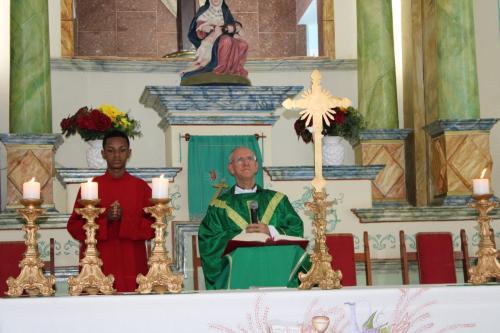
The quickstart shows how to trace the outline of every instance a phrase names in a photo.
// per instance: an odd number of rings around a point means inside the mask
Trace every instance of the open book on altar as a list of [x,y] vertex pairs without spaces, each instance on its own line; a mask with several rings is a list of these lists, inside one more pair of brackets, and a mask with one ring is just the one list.
[[237,248],[242,247],[251,247],[270,246],[293,245],[297,245],[301,247],[305,250],[308,244],[308,240],[300,237],[284,235],[278,235],[273,238],[267,234],[263,233],[248,233],[242,232],[229,241],[227,246],[222,255],[223,256],[233,251]]

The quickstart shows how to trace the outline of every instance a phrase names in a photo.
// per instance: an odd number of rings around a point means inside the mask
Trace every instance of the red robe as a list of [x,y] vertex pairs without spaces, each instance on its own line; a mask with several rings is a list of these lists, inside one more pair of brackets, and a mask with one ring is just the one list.
[[[133,291],[137,288],[136,278],[139,273],[146,274],[148,269],[145,244],[145,240],[150,239],[154,236],[154,231],[151,226],[153,219],[143,211],[143,207],[150,206],[151,190],[146,182],[126,172],[121,178],[115,179],[107,172],[103,175],[93,179],[98,183],[98,194],[101,201],[101,206],[107,210],[95,221],[99,226],[96,237],[98,241],[97,247],[103,262],[102,270],[105,275],[113,274],[115,279],[114,285],[118,292],[128,292]],[[68,232],[76,239],[80,241],[80,259],[84,256],[84,249],[85,232],[83,228],[85,220],[73,210],[67,225]],[[122,210],[121,221],[107,221],[108,208],[114,201],[118,201]],[[78,204],[80,196],[79,190],[74,208],[82,207]]]

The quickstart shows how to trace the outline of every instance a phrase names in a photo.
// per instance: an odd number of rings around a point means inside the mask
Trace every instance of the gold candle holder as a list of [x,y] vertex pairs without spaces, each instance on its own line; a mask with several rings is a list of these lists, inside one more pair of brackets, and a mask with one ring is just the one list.
[[166,217],[172,216],[172,208],[168,205],[171,199],[156,199],[151,199],[152,206],[144,208],[145,212],[150,214],[156,219],[152,226],[155,230],[155,235],[152,253],[148,261],[149,269],[145,276],[139,273],[136,280],[139,286],[136,291],[142,294],[147,294],[153,291],[159,293],[171,292],[172,293],[178,293],[182,290],[183,275],[178,273],[173,273],[170,268],[172,263],[165,245],[165,232],[167,225],[164,221]]
[[116,290],[113,288],[114,278],[112,274],[105,276],[101,269],[102,263],[97,248],[96,232],[100,226],[93,221],[106,210],[103,208],[96,207],[100,202],[99,198],[95,200],[79,200],[79,203],[84,207],[75,209],[76,213],[80,214],[87,221],[83,227],[86,233],[86,238],[85,242],[86,246],[85,255],[80,262],[81,270],[78,276],[68,278],[69,294],[73,296],[77,296],[84,292],[91,295],[95,295],[99,293],[108,295],[113,293]]
[[332,202],[326,202],[327,193],[323,192],[313,191],[313,202],[306,202],[306,207],[312,211],[314,215],[313,225],[315,233],[315,243],[313,251],[311,255],[312,267],[307,273],[299,272],[299,279],[301,282],[298,289],[309,289],[318,284],[321,289],[338,289],[342,287],[339,281],[343,278],[340,270],[334,271],[331,266],[331,262],[332,258],[327,249],[325,233],[326,227],[326,209],[331,206]]
[[56,278],[52,275],[45,277],[42,269],[44,264],[39,255],[37,239],[38,226],[36,224],[36,220],[47,210],[39,208],[44,200],[38,199],[23,199],[19,201],[24,207],[16,210],[23,218],[26,222],[22,229],[26,234],[26,238],[25,243],[27,248],[19,265],[21,272],[17,278],[9,277],[7,280],[8,290],[5,294],[12,297],[20,296],[25,291],[30,296],[52,296],[55,292],[53,288]]
[[480,235],[479,249],[477,253],[478,260],[477,265],[469,269],[470,277],[469,283],[470,282],[475,285],[487,283],[490,278],[500,278],[500,265],[497,259],[497,251],[492,242],[490,224],[492,218],[488,216],[488,213],[499,205],[498,203],[489,200],[492,196],[492,194],[486,194],[482,195],[473,195],[475,202],[469,204],[469,207],[477,209],[479,212],[479,217],[478,219]]

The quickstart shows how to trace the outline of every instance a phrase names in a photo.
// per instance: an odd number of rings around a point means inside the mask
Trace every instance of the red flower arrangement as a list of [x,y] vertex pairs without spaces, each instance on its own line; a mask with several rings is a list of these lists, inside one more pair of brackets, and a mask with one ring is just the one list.
[[107,132],[116,129],[121,130],[126,133],[129,137],[140,136],[141,134],[139,130],[140,125],[137,121],[129,118],[128,115],[109,105],[103,105],[101,108],[90,109],[87,107],[82,107],[72,116],[62,119],[60,124],[63,134],[67,137],[77,133],[86,141],[102,139]]
[[[335,112],[333,121],[330,121],[330,125],[327,125],[323,119],[323,130],[321,134],[331,136],[340,136],[351,142],[358,137],[360,131],[366,127],[364,120],[361,114],[353,107],[343,108],[337,107],[333,109]],[[313,139],[313,135],[306,125],[306,120],[298,118],[294,124],[294,128],[298,138],[302,138],[305,143],[310,143]],[[312,119],[309,125],[312,126]]]

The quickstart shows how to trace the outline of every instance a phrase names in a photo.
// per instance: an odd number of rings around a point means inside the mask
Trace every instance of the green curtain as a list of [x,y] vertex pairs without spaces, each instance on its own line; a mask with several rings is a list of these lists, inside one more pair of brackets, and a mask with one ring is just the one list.
[[[213,185],[217,184],[224,180],[231,188],[236,182],[227,169],[229,154],[236,146],[245,146],[254,151],[256,155],[259,165],[262,166],[262,158],[256,137],[252,135],[247,136],[191,136],[189,141],[188,158],[188,177],[189,209],[190,219],[200,219],[204,217],[207,208],[216,190]],[[263,181],[262,168],[260,168],[256,177],[256,183],[262,187]]]

